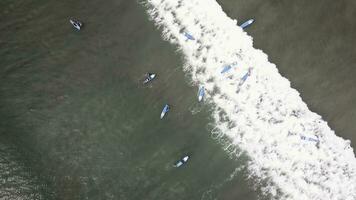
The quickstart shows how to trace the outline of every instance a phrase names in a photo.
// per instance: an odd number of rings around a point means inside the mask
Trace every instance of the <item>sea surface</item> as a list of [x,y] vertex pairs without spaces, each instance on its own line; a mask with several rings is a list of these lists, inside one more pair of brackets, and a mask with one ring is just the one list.
[[285,0],[279,1],[275,0],[267,1],[258,0],[252,1],[245,1],[217,0],[229,17],[243,21],[252,18],[256,19],[254,26],[246,30],[253,38],[255,47],[263,50],[269,56],[269,60],[277,65],[280,73],[291,82],[291,86],[299,91],[303,99],[311,110],[319,114],[326,120],[337,135],[350,140],[356,154],[356,126],[354,122],[356,118],[356,107],[354,103],[356,99],[356,78],[356,37],[356,24],[354,20],[356,16],[356,2],[351,0],[334,1],[330,0],[319,0],[311,1],[305,0],[291,1]]
[[[21,0],[17,1],[3,0],[0,4],[0,187],[0,199],[86,199],[157,200],[180,199],[184,200],[235,199],[253,200],[258,198],[260,192],[247,180],[246,161],[243,155],[238,159],[224,151],[224,139],[216,140],[212,131],[211,109],[209,105],[197,102],[197,87],[191,84],[191,78],[182,72],[182,56],[175,47],[161,38],[161,33],[148,18],[145,7],[138,2],[129,0],[89,1],[80,0],[74,2]],[[312,1],[300,1],[291,3],[287,1],[219,1],[229,17],[243,20],[255,16],[256,22],[247,32],[254,37],[255,45],[264,50],[277,65],[282,73],[300,93],[312,110],[322,115],[339,136],[355,141],[356,126],[352,123],[356,118],[356,107],[352,104],[356,98],[355,81],[355,33],[355,7],[353,1]],[[172,168],[172,164],[184,154],[192,155],[190,162],[181,169]],[[142,86],[141,81],[147,71],[158,73],[157,79],[148,86]],[[76,32],[68,22],[70,16],[84,21],[83,31]],[[158,118],[165,103],[171,104],[171,110],[163,121]]]
[[[0,139],[1,153],[0,172],[0,199],[147,199],[221,199],[227,191],[232,190],[235,198],[256,199],[256,193],[248,187],[244,171],[243,159],[239,160],[229,157],[218,142],[211,137],[209,106],[197,102],[196,89],[189,84],[189,79],[182,73],[180,56],[171,45],[161,39],[160,33],[148,19],[145,8],[136,1],[77,1],[73,2],[51,1],[1,1],[1,37],[0,123],[1,132]],[[177,169],[173,167],[173,163],[186,153],[192,156],[187,166]],[[157,73],[157,78],[148,87],[141,84],[144,74],[149,71]],[[68,21],[71,16],[84,21],[83,31],[76,32]],[[162,120],[158,119],[165,102],[171,104],[171,112]]]

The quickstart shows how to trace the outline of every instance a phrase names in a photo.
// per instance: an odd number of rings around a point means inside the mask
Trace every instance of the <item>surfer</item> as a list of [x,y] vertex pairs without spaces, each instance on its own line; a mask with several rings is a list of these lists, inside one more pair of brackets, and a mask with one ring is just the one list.
[[228,65],[224,66],[221,72],[221,74],[223,74],[227,72],[232,68],[231,65]]
[[248,69],[248,71],[241,79],[238,85],[239,86],[241,86],[247,79],[250,75],[251,73],[251,69],[252,68]]
[[79,31],[80,31],[82,26],[83,26],[83,23],[78,20],[72,19],[69,20],[69,21],[73,26],[73,27]]
[[146,77],[143,82],[143,84],[146,84],[151,81],[156,77],[156,74],[152,73],[148,73],[147,72]]
[[251,25],[254,21],[254,19],[250,19],[248,20],[239,26],[242,28],[243,29],[244,29]]
[[205,94],[205,90],[204,86],[201,86],[198,92],[198,101],[201,102],[202,101]]
[[184,37],[185,35],[186,39],[191,40],[195,40],[195,38],[190,34],[186,32],[184,32]]
[[174,165],[174,167],[178,167],[177,168],[182,166],[187,163],[187,162],[189,158],[189,157],[190,156],[186,155],[184,157],[177,161],[176,162]]
[[170,106],[167,104],[166,104],[163,109],[160,116],[160,119],[164,119],[163,118],[170,109]]

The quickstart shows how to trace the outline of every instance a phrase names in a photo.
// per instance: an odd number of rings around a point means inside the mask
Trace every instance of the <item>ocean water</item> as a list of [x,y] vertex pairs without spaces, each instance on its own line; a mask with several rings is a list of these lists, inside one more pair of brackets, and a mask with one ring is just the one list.
[[[157,26],[162,28],[162,35],[164,39],[176,45],[178,50],[184,55],[185,60],[184,71],[191,76],[195,84],[204,85],[207,90],[209,100],[214,109],[213,116],[217,130],[230,139],[230,144],[238,148],[235,153],[238,158],[244,152],[248,157],[248,171],[251,177],[255,178],[256,184],[261,186],[264,196],[274,199],[356,199],[356,161],[354,151],[350,145],[350,141],[337,136],[322,117],[309,109],[296,90],[291,87],[290,82],[279,73],[275,65],[268,60],[268,56],[262,51],[254,48],[252,38],[238,26],[237,20],[229,18],[216,1],[198,1],[149,0],[146,6],[151,17]],[[218,73],[231,64],[232,69],[224,73]],[[188,32],[194,39],[185,36]]]
[[[251,175],[251,168],[247,167],[252,157],[231,142],[216,125],[221,125],[216,119],[212,95],[207,86],[208,97],[203,104],[198,104],[196,93],[200,84],[195,81],[200,77],[182,69],[188,69],[186,55],[190,55],[178,43],[172,44],[161,39],[163,27],[158,28],[149,20],[145,4],[127,0],[61,2],[57,1],[6,1],[0,1],[0,76],[0,199],[211,199],[244,199],[249,200],[270,198],[293,199],[285,196],[286,191],[277,184],[271,185],[268,178],[262,181]],[[251,17],[256,17],[256,23],[246,31],[254,37],[254,46],[264,50],[282,73],[301,94],[308,106],[331,122],[331,128],[336,130],[337,135],[353,140],[355,127],[349,122],[355,114],[351,103],[355,93],[351,86],[353,72],[349,66],[353,64],[352,36],[354,25],[349,19],[353,19],[352,1],[345,1],[341,4],[316,2],[298,1],[300,3],[251,1],[247,2],[222,0],[218,2],[229,17],[237,19],[239,23]],[[334,20],[347,20],[336,25],[337,29],[324,29],[322,25],[301,25],[319,13],[322,20],[329,13],[338,13]],[[186,167],[177,170],[171,166],[182,154],[189,154],[193,157]],[[148,71],[157,72],[158,78],[146,87],[141,86],[142,77]],[[85,23],[83,31],[77,33],[67,21],[71,17],[79,18]],[[159,115],[166,102],[173,107],[164,120],[159,120]],[[298,43],[296,39],[313,28],[316,35]],[[306,49],[314,52],[325,45],[328,53],[310,56],[311,52],[302,54]],[[327,199],[339,188],[335,187],[319,193]],[[347,80],[334,86],[332,95],[325,89],[339,80]],[[240,64],[241,72],[231,71],[242,77],[249,69]],[[255,69],[241,86],[250,85]],[[315,146],[303,143],[310,151],[316,151]],[[317,186],[315,191],[299,193],[308,195],[320,192]],[[276,21],[289,28],[284,33]],[[340,74],[334,65],[341,65],[344,70]],[[276,175],[283,184],[283,176],[276,170]],[[291,43],[293,48],[284,49],[285,43]],[[298,181],[291,189],[302,187]],[[343,172],[336,170],[331,172],[343,176]],[[325,76],[332,77],[332,81],[326,81]],[[340,90],[344,87],[350,87],[350,91]],[[311,67],[313,73],[304,74]],[[308,198],[319,199],[318,194]],[[215,66],[216,72],[220,74],[220,68]],[[347,190],[340,190],[340,194],[346,194]],[[231,80],[231,86],[235,88],[235,82]],[[352,183],[349,192],[352,199]],[[333,107],[341,108],[337,113]],[[348,52],[339,55],[334,52]],[[246,93],[246,87],[239,90]],[[327,71],[320,66],[325,64]],[[353,169],[346,167],[344,172]],[[299,10],[305,10],[301,16]],[[225,78],[234,78],[227,74]],[[308,169],[312,174],[315,169]],[[294,16],[299,16],[297,22]]]
[[[0,199],[118,199],[122,200],[147,199],[204,199],[257,199],[258,193],[251,186],[247,178],[245,157],[236,158],[225,152],[224,148],[225,138],[214,139],[211,110],[208,104],[198,103],[196,94],[197,89],[190,84],[191,79],[182,72],[182,57],[173,46],[161,39],[160,32],[149,19],[144,6],[134,1],[80,1],[72,2],[50,1],[2,1],[0,19],[1,52],[0,109],[0,156]],[[178,169],[172,167],[173,163],[184,154],[191,154],[191,160],[185,167]],[[148,71],[158,73],[158,77],[148,86],[143,87],[141,83],[143,76]],[[84,21],[84,26],[81,32],[75,31],[68,22],[70,16]],[[165,103],[171,104],[171,110],[164,120],[160,120],[159,115]],[[233,152],[233,148],[225,147]]]
[[352,141],[351,145],[355,151],[356,127],[353,122],[356,115],[356,107],[352,104],[356,99],[355,79],[353,78],[356,74],[356,52],[354,47],[356,43],[356,26],[353,20],[356,16],[354,1],[329,1],[318,0],[311,2],[306,0],[294,1],[239,1],[217,0],[229,17],[243,21],[253,16],[256,20],[255,25],[246,31],[254,38],[254,45],[267,53],[271,61],[277,65],[280,73],[291,81],[291,85],[298,90],[310,109],[320,114],[336,132],[336,134]]

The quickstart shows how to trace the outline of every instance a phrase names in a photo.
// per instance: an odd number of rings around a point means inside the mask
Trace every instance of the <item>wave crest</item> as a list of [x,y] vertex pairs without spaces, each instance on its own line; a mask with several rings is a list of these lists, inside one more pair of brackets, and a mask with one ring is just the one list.
[[[237,25],[237,21],[229,18],[222,10],[218,3],[213,0],[147,0],[148,13],[156,25],[162,28],[162,38],[176,45],[183,54],[185,59],[184,70],[191,75],[192,80],[197,84],[204,85],[208,99],[214,106],[213,116],[217,125],[212,133],[212,137],[223,138],[220,132],[230,140],[223,140],[225,151],[241,154],[230,144],[235,145],[249,156],[248,170],[251,177],[267,184],[261,185],[264,194],[272,199],[311,199],[316,200],[333,199],[352,200],[356,199],[356,161],[354,153],[349,141],[336,136],[321,117],[309,110],[297,91],[290,86],[290,82],[279,74],[276,66],[268,61],[267,55],[260,50],[253,48],[253,40]],[[232,65],[231,69],[224,74],[220,73],[224,65]],[[183,33],[188,33],[195,38],[189,40]]]

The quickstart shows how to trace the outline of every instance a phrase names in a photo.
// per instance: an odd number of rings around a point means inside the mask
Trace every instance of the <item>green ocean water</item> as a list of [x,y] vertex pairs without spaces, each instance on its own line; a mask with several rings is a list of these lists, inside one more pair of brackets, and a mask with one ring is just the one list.
[[[1,156],[0,165],[0,199],[144,199],[190,199],[256,199],[256,192],[249,188],[246,178],[244,158],[233,159],[223,150],[223,146],[211,137],[211,124],[209,105],[197,103],[197,87],[189,84],[190,79],[183,74],[181,57],[174,47],[161,39],[160,32],[147,17],[143,6],[134,1],[74,1],[1,1],[0,46],[1,65],[0,92],[0,152]],[[191,160],[185,167],[177,169],[171,165],[184,154],[191,154]],[[148,70],[159,75],[149,86],[143,87],[141,83],[143,76]],[[68,21],[70,17],[78,18],[85,23],[82,31],[78,32],[73,29]],[[172,109],[165,119],[160,120],[159,115],[165,103],[169,103]]]
[[[223,150],[223,146],[211,137],[211,124],[209,105],[197,103],[196,94],[198,87],[190,85],[190,80],[182,71],[181,56],[174,46],[160,39],[160,32],[148,18],[142,5],[130,0],[88,1],[81,0],[73,2],[33,0],[2,0],[0,4],[0,185],[0,199],[134,199],[175,199],[190,200],[201,199],[252,200],[257,199],[258,192],[252,190],[246,179],[244,158],[232,159]],[[338,135],[351,140],[354,147],[356,127],[354,123],[356,108],[352,103],[356,100],[355,81],[355,39],[356,27],[353,21],[356,13],[353,1],[285,1],[242,1],[218,0],[230,17],[243,21],[254,16],[257,22],[246,31],[254,37],[255,46],[264,50],[277,65],[282,75],[288,78],[312,110],[322,115]],[[142,77],[148,71],[157,72],[158,78],[147,88],[141,85]],[[192,156],[188,165],[180,169],[174,169],[171,165],[185,153]],[[82,31],[76,32],[67,21],[71,17],[78,18],[85,23]],[[163,121],[158,118],[165,102],[172,106],[171,111]]]

